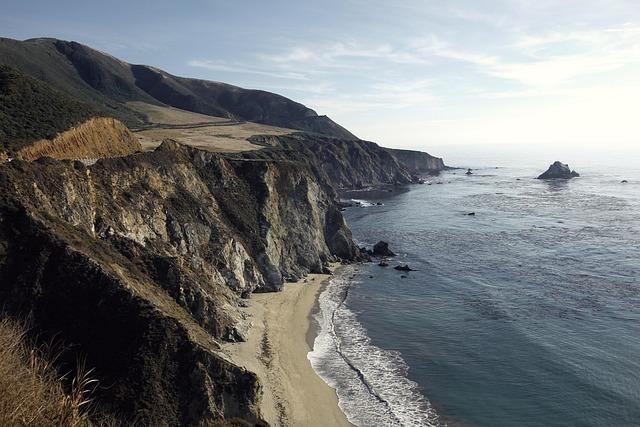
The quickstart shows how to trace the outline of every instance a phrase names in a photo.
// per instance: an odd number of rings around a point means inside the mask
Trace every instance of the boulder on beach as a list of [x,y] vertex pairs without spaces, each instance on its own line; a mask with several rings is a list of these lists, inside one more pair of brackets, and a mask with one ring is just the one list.
[[389,248],[388,242],[380,241],[374,245],[373,250],[373,255],[377,256],[390,257],[395,256],[395,255]]
[[548,170],[539,176],[538,175],[538,179],[569,179],[581,176],[576,172],[571,170],[568,165],[560,162],[561,161],[555,161],[548,169]]

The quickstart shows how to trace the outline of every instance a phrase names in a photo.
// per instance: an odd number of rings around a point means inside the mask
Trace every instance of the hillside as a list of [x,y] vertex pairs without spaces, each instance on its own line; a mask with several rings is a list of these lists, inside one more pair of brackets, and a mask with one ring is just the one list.
[[128,107],[127,102],[137,101],[152,104],[169,106],[192,112],[330,135],[347,139],[357,139],[352,134],[325,116],[320,116],[310,108],[277,94],[259,90],[250,90],[223,83],[174,76],[156,68],[144,65],[133,65],[78,43],[46,38],[22,41],[0,38],[0,63],[14,67],[92,105],[104,114],[113,115],[132,127],[137,127],[147,123],[146,115]]
[[13,153],[32,142],[42,139],[48,139],[86,120],[95,115],[95,111],[88,105],[78,101],[40,81],[30,77],[10,67],[0,65],[0,151]]
[[136,131],[136,135],[139,139],[143,150],[151,150],[156,148],[166,139],[172,139],[184,144],[214,152],[234,152],[261,149],[263,146],[251,143],[249,139],[255,135],[283,135],[295,132],[294,130],[282,128],[251,122],[234,120],[190,112],[171,107],[154,105],[142,102],[129,102],[127,106],[147,115],[150,124],[146,127]]

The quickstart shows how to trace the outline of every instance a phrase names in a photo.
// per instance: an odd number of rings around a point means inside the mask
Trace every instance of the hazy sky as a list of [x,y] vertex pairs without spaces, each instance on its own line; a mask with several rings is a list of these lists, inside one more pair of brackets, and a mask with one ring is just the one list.
[[209,79],[281,93],[328,115],[361,137],[391,146],[426,147],[433,145],[484,143],[528,143],[636,145],[640,129],[640,0],[504,0],[392,1],[372,0],[287,1],[273,0],[249,1],[113,1],[107,2],[2,0],[0,35],[19,39],[47,36],[79,41],[134,63],[152,64],[175,74]]

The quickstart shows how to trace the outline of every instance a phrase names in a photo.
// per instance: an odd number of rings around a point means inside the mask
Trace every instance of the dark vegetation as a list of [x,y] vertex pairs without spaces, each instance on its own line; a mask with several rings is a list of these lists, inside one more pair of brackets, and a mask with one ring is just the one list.
[[45,138],[52,138],[58,133],[66,130],[94,115],[95,111],[89,106],[53,88],[10,67],[0,65],[0,149],[9,152],[13,152],[33,141]]

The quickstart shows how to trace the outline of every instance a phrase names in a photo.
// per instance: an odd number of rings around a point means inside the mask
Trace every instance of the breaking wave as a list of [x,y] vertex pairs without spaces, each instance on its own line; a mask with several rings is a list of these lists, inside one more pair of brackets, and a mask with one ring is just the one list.
[[325,382],[335,389],[339,398],[339,406],[353,424],[360,426],[439,426],[438,417],[427,399],[422,395],[418,385],[406,376],[408,367],[398,352],[385,350],[372,345],[366,331],[346,304],[350,287],[359,284],[353,279],[354,267],[346,267],[342,273],[331,279],[326,288],[319,297],[319,311],[316,317],[319,327],[319,333],[315,340],[313,350],[307,355],[314,369]]

